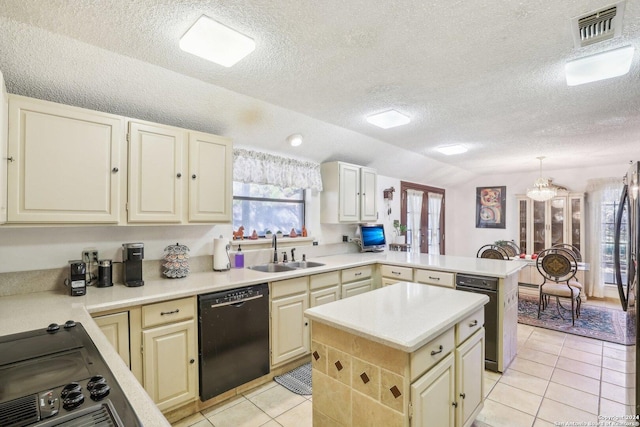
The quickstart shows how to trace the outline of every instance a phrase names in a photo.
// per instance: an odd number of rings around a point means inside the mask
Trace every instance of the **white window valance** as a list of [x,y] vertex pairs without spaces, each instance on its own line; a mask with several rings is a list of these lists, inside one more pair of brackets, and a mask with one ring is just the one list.
[[311,189],[322,191],[322,181],[319,163],[298,160],[265,153],[242,149],[234,149],[233,180],[246,183],[266,184],[275,185],[285,188]]

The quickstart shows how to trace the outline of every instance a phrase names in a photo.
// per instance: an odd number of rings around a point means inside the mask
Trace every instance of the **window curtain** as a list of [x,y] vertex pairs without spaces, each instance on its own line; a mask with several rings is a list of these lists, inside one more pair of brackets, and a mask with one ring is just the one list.
[[428,245],[428,254],[440,254],[440,244],[441,238],[440,222],[442,202],[443,197],[442,194],[436,193],[428,193],[428,234],[429,238]]
[[423,192],[410,189],[407,189],[407,234],[410,239],[407,243],[411,243],[411,252],[416,253],[420,253],[421,245],[421,233],[420,226],[421,228],[422,201],[424,194]]
[[319,164],[312,162],[298,160],[270,154],[242,149],[234,149],[233,180],[238,182],[275,185],[284,188],[310,189],[322,191],[322,181]]
[[587,254],[586,258],[590,268],[587,274],[589,286],[587,288],[587,295],[593,297],[604,298],[605,294],[605,285],[604,272],[602,268],[602,263],[604,256],[602,243],[605,231],[603,223],[604,219],[603,205],[606,203],[618,203],[622,189],[622,183],[620,178],[602,178],[587,180],[587,196],[586,200],[588,217],[586,234],[587,240]]

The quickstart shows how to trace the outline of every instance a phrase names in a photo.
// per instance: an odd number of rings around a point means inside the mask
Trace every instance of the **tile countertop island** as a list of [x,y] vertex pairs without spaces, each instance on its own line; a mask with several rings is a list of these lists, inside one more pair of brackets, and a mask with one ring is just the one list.
[[[70,319],[82,322],[125,391],[129,391],[129,397],[140,418],[145,425],[169,425],[166,421],[92,319],[91,314],[218,291],[232,288],[367,265],[384,264],[437,270],[458,273],[467,273],[495,277],[503,279],[513,275],[526,264],[516,261],[504,261],[452,256],[388,252],[343,254],[314,258],[325,266],[279,273],[267,273],[246,269],[236,269],[220,272],[211,271],[194,273],[183,279],[145,279],[145,286],[130,288],[118,283],[111,287],[104,288],[88,287],[86,296],[68,297],[66,288],[61,284],[57,292],[40,292],[0,297],[0,336],[46,327],[50,323],[62,323]],[[0,287],[24,286],[19,283],[0,283]]]
[[[484,366],[484,318],[483,307],[489,300],[488,296],[415,283],[402,282],[380,289],[306,310],[304,315],[312,321],[313,406],[313,425],[367,425],[408,426],[410,417],[412,425],[453,425],[454,417],[462,417],[463,423],[474,418],[481,409],[484,397],[482,381]],[[436,401],[428,390],[434,390],[439,397]],[[429,379],[435,373],[436,381]]]

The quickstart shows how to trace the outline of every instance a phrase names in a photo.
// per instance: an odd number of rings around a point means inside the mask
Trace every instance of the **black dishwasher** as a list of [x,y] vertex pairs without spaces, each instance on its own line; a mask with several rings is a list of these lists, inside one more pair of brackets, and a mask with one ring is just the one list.
[[483,294],[489,296],[489,302],[484,306],[485,328],[485,368],[498,373],[498,367],[499,341],[498,337],[501,331],[498,325],[499,313],[499,291],[498,286],[499,280],[493,277],[477,276],[465,274],[456,274],[456,289],[458,290]]
[[199,311],[199,371],[200,399],[204,401],[269,373],[269,293],[268,284],[260,284],[251,286],[202,295],[198,295]]

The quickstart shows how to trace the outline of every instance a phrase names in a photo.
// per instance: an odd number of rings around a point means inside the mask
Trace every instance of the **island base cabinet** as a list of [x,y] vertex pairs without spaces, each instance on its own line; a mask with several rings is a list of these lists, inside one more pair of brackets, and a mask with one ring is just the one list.
[[473,422],[483,406],[484,388],[483,383],[485,344],[485,332],[482,328],[456,349],[456,396],[457,404],[456,425],[462,427],[469,427]]
[[455,398],[455,372],[454,367],[455,359],[452,353],[447,356],[433,368],[421,377],[411,385],[411,402],[413,415],[412,417],[411,426],[416,427],[438,426],[445,427],[455,427],[455,408],[454,404]]

